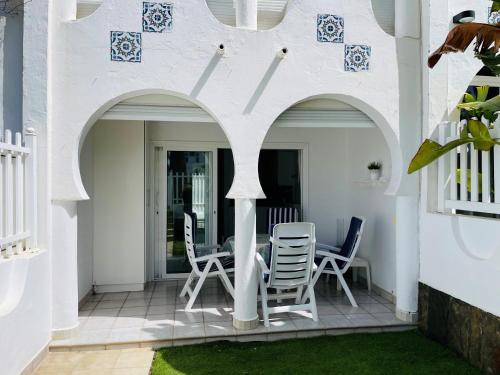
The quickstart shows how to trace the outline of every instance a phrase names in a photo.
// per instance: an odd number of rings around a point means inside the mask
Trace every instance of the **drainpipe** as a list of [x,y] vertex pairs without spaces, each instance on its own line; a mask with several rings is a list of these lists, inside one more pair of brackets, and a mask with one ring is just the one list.
[[257,0],[234,0],[234,4],[236,15],[236,27],[240,28],[253,30],[257,30]]
[[[239,198],[235,198],[235,292],[233,326],[237,329],[244,330],[248,330],[256,328],[259,322],[257,311],[257,278],[255,262],[256,240],[256,199]],[[251,30],[257,30],[257,0],[234,0],[234,5],[236,13],[236,27]]]
[[419,0],[396,0],[395,5],[395,31],[399,72],[399,85],[400,97],[399,101],[400,119],[400,145],[404,164],[402,180],[396,201],[396,314],[398,318],[407,322],[416,322],[418,302],[419,254],[419,180],[417,172],[410,176],[406,174],[406,168],[418,146],[421,136],[422,110],[421,71],[421,55],[420,16],[421,6]]

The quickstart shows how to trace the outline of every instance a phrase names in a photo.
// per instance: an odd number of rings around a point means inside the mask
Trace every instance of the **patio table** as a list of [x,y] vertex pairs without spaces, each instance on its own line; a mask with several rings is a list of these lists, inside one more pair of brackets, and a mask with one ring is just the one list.
[[[270,238],[269,234],[256,234],[256,251],[260,253],[266,262],[269,260],[270,252]],[[229,236],[226,240],[222,246],[222,251],[228,252],[234,254],[235,240],[234,236]]]

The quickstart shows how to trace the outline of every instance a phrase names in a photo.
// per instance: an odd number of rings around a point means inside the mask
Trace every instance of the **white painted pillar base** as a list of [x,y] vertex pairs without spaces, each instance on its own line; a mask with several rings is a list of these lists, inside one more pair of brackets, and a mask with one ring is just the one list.
[[51,258],[52,264],[52,327],[54,339],[60,339],[75,336],[78,332],[78,293],[77,260],[77,203],[73,201],[56,201],[52,203],[53,221]]
[[413,324],[417,320],[418,298],[418,283],[419,267],[418,244],[418,198],[415,196],[398,196],[396,202],[396,304],[396,315],[399,319]]
[[235,204],[235,292],[233,326],[237,329],[244,330],[248,330],[256,328],[259,322],[257,311],[257,277],[255,261],[256,241],[256,199],[241,199],[237,198]]

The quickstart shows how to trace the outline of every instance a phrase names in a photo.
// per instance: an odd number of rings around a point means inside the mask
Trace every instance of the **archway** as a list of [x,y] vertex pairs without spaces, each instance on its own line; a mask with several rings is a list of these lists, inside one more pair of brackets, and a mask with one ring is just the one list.
[[[396,287],[396,227],[394,223],[396,215],[396,193],[402,173],[401,152],[396,133],[384,118],[371,107],[355,98],[339,95],[320,95],[307,98],[292,105],[277,117],[263,142],[259,172],[263,189],[267,199],[257,201],[257,230],[269,227],[269,212],[275,208],[299,210],[299,220],[315,223],[317,241],[332,246],[341,245],[345,239],[352,216],[364,217],[366,221],[358,256],[368,261],[372,270],[372,287],[389,300],[393,300]],[[372,181],[367,167],[370,162],[381,162],[383,174]],[[367,275],[363,272],[358,287],[366,285]],[[332,298],[337,292],[334,287],[329,289]],[[277,163],[269,163],[271,157]]]
[[80,141],[79,166],[83,187],[91,199],[78,203],[79,295],[81,299],[92,290],[99,292],[128,292],[142,289],[148,281],[187,277],[191,270],[184,246],[183,213],[189,211],[197,214],[198,222],[196,237],[198,244],[205,245],[216,243],[218,219],[217,206],[217,156],[220,149],[232,149],[223,129],[209,113],[190,100],[161,92],[138,92],[115,99],[92,117],[84,128]]

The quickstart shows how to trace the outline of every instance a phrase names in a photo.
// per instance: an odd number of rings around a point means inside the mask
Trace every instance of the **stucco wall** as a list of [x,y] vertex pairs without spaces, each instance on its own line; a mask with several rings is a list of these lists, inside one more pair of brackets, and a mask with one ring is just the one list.
[[[94,200],[90,199],[85,201],[79,201],[77,205],[78,221],[78,291],[79,301],[87,295],[92,290],[93,280],[93,262],[94,240]],[[80,157],[80,167],[85,188],[91,198],[94,197],[94,141],[95,127],[88,135],[83,145]]]
[[390,155],[382,135],[378,129],[350,129],[347,133],[347,140],[346,145],[348,182],[347,193],[349,200],[349,209],[346,215],[357,215],[364,216],[367,220],[359,252],[360,256],[369,260],[371,267],[373,283],[384,290],[395,295],[396,281],[395,277],[396,271],[396,244],[395,240],[396,234],[396,197],[383,194],[387,184],[375,185],[366,184],[367,178],[367,171],[366,167],[370,161],[381,161],[383,165],[383,175],[385,180],[391,173],[391,164]]
[[[54,118],[54,149],[59,151],[53,157],[54,199],[81,199],[86,197],[80,178],[77,161],[81,137],[107,108],[121,100],[141,93],[170,92],[195,102],[212,114],[224,130],[234,149],[236,176],[230,195],[234,198],[262,198],[257,172],[259,149],[268,129],[279,114],[296,102],[315,95],[334,94],[369,114],[382,129],[388,141],[397,172],[388,189],[395,193],[400,179],[401,158],[398,143],[398,69],[396,56],[395,39],[380,28],[373,14],[370,0],[351,1],[341,0],[333,4],[326,0],[312,1],[300,0],[291,2],[284,20],[272,30],[255,31],[232,28],[219,23],[198,0],[187,0],[176,4],[174,30],[167,34],[144,33],[142,62],[133,64],[109,61],[109,35],[112,30],[141,31],[141,2],[136,0],[107,0],[92,16],[63,24],[59,30],[64,37],[54,45],[54,55],[65,57],[53,81]],[[366,44],[372,47],[370,71],[356,73],[344,71],[344,44],[321,43],[316,40],[317,15],[324,13],[341,14],[346,24],[345,44]],[[284,60],[277,59],[276,53],[285,46],[289,49],[289,56]],[[216,47],[224,42],[227,53],[222,57],[216,54]],[[382,86],[385,94],[379,95]]]
[[[435,207],[428,204],[429,192],[437,181],[425,170],[422,174],[420,216],[420,281],[425,284],[493,314],[500,315],[500,300],[499,295],[500,275],[500,221],[467,217],[456,217],[433,213]],[[424,113],[423,132],[425,137],[431,136],[439,121],[448,119],[461,96],[480,67],[480,63],[472,57],[472,50],[467,53],[445,56],[433,70],[424,70]],[[451,25],[451,17],[460,11],[467,9],[475,9],[477,21],[482,22],[486,20],[487,9],[492,3],[488,1],[452,1],[433,0],[427,2],[429,17],[424,20],[424,50],[432,51],[442,43]]]
[[115,122],[102,121],[96,125],[94,133],[94,154],[93,239],[93,278],[100,290],[113,290],[114,286],[120,284],[129,284],[129,290],[140,289],[145,280],[144,271],[144,148],[144,127],[142,122],[133,121]]

